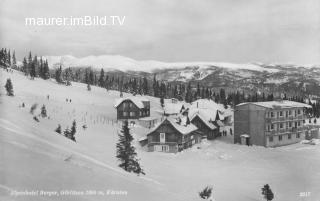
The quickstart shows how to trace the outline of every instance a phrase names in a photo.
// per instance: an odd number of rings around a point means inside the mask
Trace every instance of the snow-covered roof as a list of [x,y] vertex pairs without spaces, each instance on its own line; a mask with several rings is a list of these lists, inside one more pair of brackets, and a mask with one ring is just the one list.
[[150,121],[157,120],[159,117],[150,116],[148,117],[139,118],[140,121]]
[[190,107],[189,107],[190,109],[194,108],[211,109],[223,111],[225,110],[224,106],[221,104],[219,104],[210,99],[199,99],[191,103]]
[[249,138],[250,136],[246,134],[241,135],[239,136],[242,137]]
[[279,108],[293,108],[302,107],[311,108],[311,106],[307,104],[303,103],[296,102],[292,101],[284,100],[282,101],[275,101],[257,102],[247,102],[239,104],[236,106],[240,106],[248,104],[253,104],[267,108],[272,108],[270,109]]
[[133,97],[121,98],[116,100],[115,105],[114,107],[117,108],[123,101],[127,100],[131,100],[137,107],[141,109],[142,108],[144,108],[144,106],[143,102],[149,102],[149,100],[148,99],[144,97],[140,97],[132,96]]
[[183,105],[183,103],[165,103],[165,105],[163,109],[164,109],[165,114],[179,114]]
[[198,110],[192,109],[194,110],[189,111],[189,115],[188,115],[191,122],[197,115],[210,129],[212,129],[213,130],[217,128],[212,122],[213,121],[215,121],[215,117],[216,113],[209,110],[201,109],[196,109]]
[[169,121],[172,126],[182,134],[185,135],[197,130],[198,129],[195,125],[191,124],[187,125],[178,124],[175,119],[169,118],[165,118],[163,121],[157,124],[156,125],[156,126],[151,129],[150,130],[148,134],[147,135],[151,134],[153,132],[159,128],[166,120]]

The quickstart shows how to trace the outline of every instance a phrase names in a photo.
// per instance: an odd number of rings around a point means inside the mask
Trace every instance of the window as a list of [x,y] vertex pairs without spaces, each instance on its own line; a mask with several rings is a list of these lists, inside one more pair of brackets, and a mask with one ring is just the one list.
[[195,138],[193,137],[195,136],[191,135],[191,140]]
[[283,111],[280,111],[280,112],[279,116],[282,117],[283,115]]
[[128,116],[128,112],[123,112],[123,116],[126,116],[124,117]]
[[286,117],[288,117],[288,111],[286,111]]
[[284,128],[283,127],[283,123],[280,123],[280,129]]
[[300,133],[297,133],[296,136],[296,138],[300,138]]
[[298,127],[300,127],[300,121],[298,121]]
[[274,113],[272,111],[271,113],[271,117],[273,118],[274,117]]
[[123,104],[123,105],[124,110],[127,106],[127,103],[125,101]]
[[270,125],[267,125],[267,131],[270,131]]
[[132,108],[133,106],[133,104],[131,103],[129,103],[129,108]]
[[280,142],[281,140],[282,142],[282,135],[280,135],[278,137]]
[[269,138],[269,142],[273,142],[273,137],[271,135]]
[[291,134],[288,134],[288,139],[291,139]]
[[288,128],[288,124],[290,123],[286,122],[286,130]]
[[290,110],[289,112],[289,116],[291,116],[292,115],[292,111]]
[[271,124],[271,130],[275,129],[274,128],[274,124]]
[[134,117],[135,116],[135,112],[130,112],[130,117]]
[[168,152],[169,151],[169,147],[166,145],[164,146],[162,146],[162,152]]
[[160,143],[165,143],[165,133],[160,133]]
[[300,115],[301,111],[300,109],[296,112],[298,112],[298,115]]
[[293,127],[292,126],[292,122],[289,122],[289,128]]

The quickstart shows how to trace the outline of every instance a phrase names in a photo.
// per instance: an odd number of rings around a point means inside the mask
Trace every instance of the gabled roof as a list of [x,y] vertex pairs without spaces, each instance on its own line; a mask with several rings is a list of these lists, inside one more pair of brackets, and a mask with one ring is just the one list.
[[280,101],[275,101],[257,102],[247,102],[239,104],[236,106],[240,106],[248,104],[252,104],[267,108],[273,109],[278,108],[300,108],[302,107],[311,108],[311,106],[307,104],[303,103],[295,102],[293,101],[284,100]]
[[165,121],[168,121],[177,131],[183,135],[185,135],[197,130],[198,129],[195,125],[191,124],[187,125],[188,126],[178,124],[174,119],[166,118],[161,122],[156,125],[156,126],[151,129],[147,135],[151,134],[153,132],[159,128]]
[[212,130],[216,129],[217,127],[212,123],[207,120],[206,119],[206,118],[202,116],[202,115],[197,113],[197,114],[194,115],[190,121],[191,121],[198,116],[202,121],[204,124],[205,124]]
[[131,96],[133,97],[121,98],[116,100],[114,107],[117,108],[123,101],[128,100],[132,101],[137,107],[141,109],[145,107],[144,106],[143,102],[148,102],[150,101],[146,98],[142,97]]

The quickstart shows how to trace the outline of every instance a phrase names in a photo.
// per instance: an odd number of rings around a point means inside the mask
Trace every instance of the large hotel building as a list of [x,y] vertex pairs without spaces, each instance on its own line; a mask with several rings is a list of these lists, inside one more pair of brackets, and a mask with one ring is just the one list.
[[237,143],[249,145],[258,145],[268,147],[274,147],[296,143],[304,139],[306,134],[308,133],[308,129],[304,124],[306,118],[305,113],[305,108],[311,107],[309,105],[291,101],[286,101],[251,102],[243,103],[236,106],[234,113],[234,143]]

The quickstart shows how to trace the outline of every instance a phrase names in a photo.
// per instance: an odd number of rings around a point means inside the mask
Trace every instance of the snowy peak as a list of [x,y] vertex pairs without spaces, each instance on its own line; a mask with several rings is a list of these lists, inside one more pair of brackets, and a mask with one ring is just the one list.
[[165,69],[184,69],[188,70],[188,67],[198,67],[201,69],[205,70],[209,67],[215,67],[226,68],[231,70],[244,69],[255,71],[277,71],[276,69],[266,68],[260,65],[248,63],[249,64],[239,64],[216,62],[181,62],[169,63],[151,60],[145,60],[139,61],[126,57],[118,55],[108,55],[90,56],[79,58],[69,55],[63,56],[45,56],[48,60],[49,66],[54,68],[60,65],[60,64],[64,67],[90,67],[98,69],[104,68],[106,70],[115,69],[113,70],[128,71],[135,71],[152,72],[156,70]]

